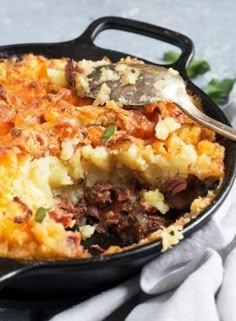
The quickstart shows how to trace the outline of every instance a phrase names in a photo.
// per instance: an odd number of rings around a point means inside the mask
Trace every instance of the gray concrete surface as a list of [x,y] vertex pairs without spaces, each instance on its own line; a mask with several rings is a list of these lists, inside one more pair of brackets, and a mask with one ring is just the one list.
[[[91,21],[99,17],[108,15],[119,16],[135,19],[163,26],[186,34],[195,42],[196,56],[206,58],[211,64],[211,71],[200,82],[205,82],[212,77],[236,77],[236,0],[200,0],[196,1],[186,0],[69,0],[25,0],[21,1],[13,0],[0,0],[0,45],[31,42],[55,42],[68,40],[77,37]],[[107,47],[123,51],[155,61],[159,61],[163,53],[168,47],[152,40],[146,40],[131,34],[127,35],[113,31],[105,31],[97,38],[96,43],[103,47]],[[19,311],[0,309],[0,321],[29,321],[29,313],[25,311]],[[146,49],[151,43],[152,49]]]

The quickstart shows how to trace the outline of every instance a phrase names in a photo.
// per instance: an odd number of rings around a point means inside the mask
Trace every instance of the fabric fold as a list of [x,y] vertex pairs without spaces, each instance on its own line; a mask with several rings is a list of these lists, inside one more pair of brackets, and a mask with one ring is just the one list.
[[220,317],[221,321],[231,321],[236,320],[236,310],[235,306],[236,298],[236,246],[230,253],[227,257],[225,263],[225,269],[224,278],[220,291],[218,295],[217,304]]
[[[236,181],[229,194],[208,222],[196,232],[177,246],[144,266],[139,277],[130,280],[110,290],[106,291],[63,312],[52,318],[51,321],[102,321],[118,308],[122,307],[130,299],[139,293],[140,301],[135,307],[131,306],[130,311],[125,321],[197,321],[201,320],[214,321],[236,321],[236,310],[234,306],[236,299],[236,239],[232,246],[232,241],[236,234]],[[230,95],[231,103],[224,106],[223,110],[236,128],[236,85]],[[229,250],[234,246],[233,250],[228,254]],[[217,304],[215,298],[218,291]],[[109,321],[113,320],[109,316]],[[115,319],[114,321],[123,321]]]
[[[207,249],[201,257],[194,260],[193,259],[191,272],[190,274],[186,273],[186,278],[179,287],[175,291],[154,297],[137,306],[124,321],[141,321],[145,320],[154,321],[158,320],[159,321],[197,321],[201,320],[214,321],[219,321],[218,314],[215,302],[215,295],[222,281],[223,270],[221,258],[217,252],[211,249]],[[186,272],[189,270],[188,265],[185,267]]]

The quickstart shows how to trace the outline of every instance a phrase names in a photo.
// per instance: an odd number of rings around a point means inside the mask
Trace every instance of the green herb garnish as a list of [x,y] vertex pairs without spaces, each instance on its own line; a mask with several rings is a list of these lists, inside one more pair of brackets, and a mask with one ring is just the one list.
[[163,61],[168,64],[171,64],[175,62],[180,57],[180,53],[173,51],[168,51],[164,53],[163,56]]
[[191,79],[195,78],[200,75],[204,74],[208,71],[210,70],[210,66],[206,60],[200,59],[193,59],[188,68],[187,69],[187,73],[190,79],[191,77]]
[[236,79],[232,79],[226,78],[221,80],[217,79],[212,79],[203,89],[211,98],[215,103],[219,104],[223,104],[227,102],[227,99],[229,94],[232,89],[234,84],[236,81]]
[[114,124],[110,124],[105,130],[103,134],[102,141],[102,143],[105,143],[115,132],[115,126]]
[[48,210],[49,209],[47,209],[43,207],[39,207],[36,212],[34,217],[36,222],[41,223],[44,219]]
[[[197,77],[198,76],[203,74],[210,70],[210,66],[206,60],[202,59],[193,59],[189,65],[187,69],[187,73],[190,79],[191,78],[192,79]],[[174,63],[180,56],[180,53],[172,51],[167,51],[169,52],[165,52],[163,56],[163,61],[168,64]]]

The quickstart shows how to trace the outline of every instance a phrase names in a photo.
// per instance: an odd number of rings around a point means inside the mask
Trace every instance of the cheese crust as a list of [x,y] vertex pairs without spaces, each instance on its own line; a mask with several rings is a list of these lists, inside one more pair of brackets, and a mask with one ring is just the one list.
[[[213,199],[216,191],[208,182],[220,182],[224,175],[224,147],[215,141],[215,133],[197,125],[184,114],[171,102],[162,102],[138,108],[127,108],[112,101],[94,104],[92,99],[79,96],[79,91],[70,85],[65,72],[69,59],[48,59],[30,54],[20,58],[2,59],[0,63],[0,256],[30,259],[43,259],[82,258],[91,256],[90,251],[84,248],[82,240],[90,238],[95,231],[101,232],[101,223],[108,214],[105,210],[113,211],[110,200],[98,206],[99,218],[91,224],[81,212],[82,200],[86,199],[87,213],[92,205],[85,193],[86,189],[91,191],[96,184],[111,184],[110,190],[117,192],[117,186],[130,186],[134,180],[142,185],[135,200],[152,210],[152,216],[165,217],[166,225],[158,225],[156,231],[148,230],[142,239],[138,238],[134,243],[139,244],[152,239],[163,239],[163,245],[165,250],[176,244],[181,237],[180,231],[191,218],[199,214]],[[204,195],[198,195],[182,213],[182,219],[169,220],[168,215],[173,204],[168,201],[168,193],[175,193],[165,188],[167,181],[179,179],[187,181],[191,176],[208,187]],[[104,133],[111,124],[115,132],[104,142]],[[121,246],[102,249],[105,254],[122,250]],[[81,65],[81,72],[93,66],[93,62],[84,61]],[[44,214],[42,220],[37,219],[36,214],[40,208]],[[147,219],[143,215],[142,224]]]

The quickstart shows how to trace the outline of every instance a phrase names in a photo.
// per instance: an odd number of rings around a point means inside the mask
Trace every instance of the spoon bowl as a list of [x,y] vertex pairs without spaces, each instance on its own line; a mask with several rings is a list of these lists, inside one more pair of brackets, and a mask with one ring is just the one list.
[[170,101],[174,103],[193,120],[201,125],[214,131],[220,135],[236,142],[236,130],[206,115],[195,106],[191,96],[187,93],[185,83],[179,72],[172,68],[167,68],[154,65],[139,63],[133,63],[129,64],[123,63],[114,63],[95,67],[93,71],[86,77],[86,82],[89,86],[85,89],[85,95],[94,99],[98,104],[101,102],[100,97],[106,94],[107,100],[111,99],[125,106],[137,106],[164,101]]

